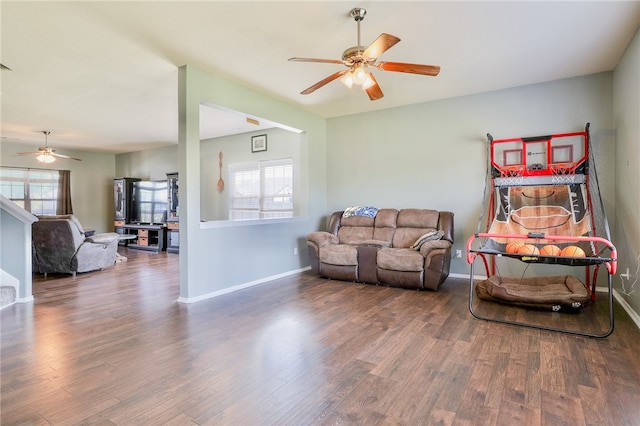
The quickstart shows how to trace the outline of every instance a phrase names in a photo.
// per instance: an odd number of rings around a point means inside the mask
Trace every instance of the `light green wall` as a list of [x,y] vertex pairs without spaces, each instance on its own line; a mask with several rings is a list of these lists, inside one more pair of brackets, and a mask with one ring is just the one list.
[[[201,141],[201,171],[202,175],[201,188],[201,219],[206,221],[213,220],[228,220],[229,202],[229,182],[227,182],[227,189],[219,193],[217,189],[217,183],[220,177],[219,152],[223,152],[222,167],[222,174],[223,180],[228,178],[228,165],[236,163],[262,161],[286,158],[292,158],[294,169],[296,196],[295,216],[307,216],[306,208],[307,200],[305,193],[307,186],[305,169],[300,167],[301,160],[300,156],[304,143],[297,133],[277,128],[223,137]],[[250,144],[252,136],[267,134],[267,151],[252,153]]]
[[[229,191],[217,192],[217,183],[220,176],[219,159],[219,152],[223,151],[222,180],[228,179],[228,166],[232,163],[278,159],[288,157],[293,158],[296,177],[296,187],[302,188],[296,200],[296,216],[306,216],[308,203],[305,192],[308,187],[305,168],[301,167],[301,152],[305,151],[303,138],[297,133],[277,128],[221,137],[201,141],[200,147],[201,187],[201,213],[199,221],[228,220],[228,203]],[[160,180],[166,178],[166,173],[178,171],[178,145],[116,155],[116,177],[133,177],[145,180]],[[259,134],[267,134],[268,150],[265,152],[251,153],[250,138]],[[306,157],[303,162],[306,166]]]
[[0,268],[18,280],[19,284],[16,297],[25,301],[31,300],[32,296],[32,274],[31,251],[31,222],[26,222],[6,211],[2,208],[0,212]]
[[[306,111],[222,79],[189,66],[179,68],[179,139],[178,152],[180,180],[180,269],[180,299],[188,301],[214,294],[229,288],[291,271],[307,265],[305,237],[307,233],[316,229],[326,213],[326,171],[325,148],[326,139],[325,120]],[[205,228],[200,224],[201,162],[201,151],[199,135],[199,108],[201,101],[304,130],[302,145],[307,152],[301,152],[301,158],[307,158],[307,163],[302,165],[308,172],[309,216],[306,220],[281,223],[251,224],[222,228]],[[298,248],[299,255],[292,254],[294,247]]]
[[[189,299],[304,266],[307,262],[304,238],[308,230],[324,229],[326,216],[331,212],[355,204],[402,208],[415,207],[450,210],[455,213],[455,249],[465,250],[465,242],[476,230],[481,207],[486,167],[486,132],[497,138],[537,135],[582,130],[587,122],[591,122],[591,133],[602,197],[613,229],[616,222],[615,174],[615,133],[613,123],[613,72],[594,75],[397,108],[330,119],[326,120],[326,155],[323,141],[305,145],[308,150],[310,224],[281,224],[209,229],[199,229],[201,194],[217,180],[218,170],[201,159],[212,154],[197,141],[193,149],[176,155],[173,147],[156,150],[160,160],[150,152],[118,155],[117,175],[151,176],[145,164],[163,164],[162,175],[181,157],[193,156],[188,168],[195,171],[188,185],[191,203],[198,206],[190,222],[198,225],[189,235],[181,232],[181,245],[187,237],[198,241],[196,249],[208,254],[189,264],[198,284],[184,296]],[[265,107],[261,100],[256,110],[249,101],[243,112],[296,126],[285,114],[277,117],[261,115]],[[453,259],[452,273],[467,274],[470,267],[464,259]],[[260,252],[256,259],[244,267],[248,255]],[[299,246],[301,257],[292,256],[293,244]],[[223,92],[237,90],[231,84],[223,84]],[[236,102],[223,106],[242,111]],[[193,130],[194,139],[198,138],[197,121]],[[201,101],[203,96],[194,95],[193,103]],[[194,106],[191,119],[196,118],[198,108]],[[206,182],[200,182],[200,171],[204,172]],[[240,100],[247,96],[242,88]],[[186,185],[181,173],[181,187]],[[189,259],[197,258],[189,252]]]
[[71,171],[71,190],[74,213],[84,226],[96,228],[97,232],[113,231],[113,183],[115,164],[115,155],[111,154],[71,150],[57,150],[58,153],[81,158],[82,161],[59,159],[49,165],[38,162],[34,156],[20,156],[14,155],[18,152],[37,150],[37,146],[32,146],[3,142],[0,145],[0,164],[4,166],[28,168],[54,169],[58,170],[65,169]]
[[[601,192],[611,222],[615,218],[614,175],[615,159],[612,102],[612,72],[593,75],[396,108],[329,119],[327,125],[328,211],[336,211],[352,205],[368,205],[398,208],[428,208],[453,211],[455,215],[455,248],[464,251],[467,239],[475,233],[481,208],[487,167],[486,134],[490,133],[497,139],[525,136],[534,136],[583,130],[586,123],[590,122]],[[468,274],[469,266],[464,258],[452,260],[451,272]]]
[[614,286],[636,312],[640,314],[640,146],[640,30],[637,31],[614,72],[614,109],[616,136],[616,214],[615,243],[618,250],[618,272],[624,274],[628,267],[631,277],[627,280],[617,275]]
[[178,171],[178,149],[177,144],[171,146],[116,155],[115,177],[130,177],[139,178],[143,180],[161,180],[166,179],[166,174]]

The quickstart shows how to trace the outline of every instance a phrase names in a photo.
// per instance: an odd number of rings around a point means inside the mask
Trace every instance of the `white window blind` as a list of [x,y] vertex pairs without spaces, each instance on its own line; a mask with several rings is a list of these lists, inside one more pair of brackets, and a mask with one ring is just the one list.
[[17,168],[2,167],[0,170],[0,192],[6,197],[10,199],[24,209],[36,215],[55,214],[57,205],[59,171],[54,170],[21,169]]
[[291,158],[257,162],[229,164],[230,186],[230,201],[229,218],[232,220],[293,217],[294,186],[293,181],[293,162]]

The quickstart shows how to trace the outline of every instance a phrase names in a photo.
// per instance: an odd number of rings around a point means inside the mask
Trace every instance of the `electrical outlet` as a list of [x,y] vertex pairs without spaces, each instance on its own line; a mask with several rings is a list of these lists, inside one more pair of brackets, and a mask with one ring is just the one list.
[[630,279],[630,277],[629,268],[626,268],[626,272],[624,274],[620,274],[620,276],[628,280]]
[[456,249],[455,256],[457,258],[461,258],[462,256],[462,251],[458,249],[457,251]]
[[296,256],[298,255],[298,247],[294,247],[293,250],[293,255]]

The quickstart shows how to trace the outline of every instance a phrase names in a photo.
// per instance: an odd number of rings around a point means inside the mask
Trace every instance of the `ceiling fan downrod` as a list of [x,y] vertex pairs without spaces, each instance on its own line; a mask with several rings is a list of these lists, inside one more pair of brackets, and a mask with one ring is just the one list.
[[361,52],[361,38],[360,23],[364,18],[366,14],[366,9],[362,8],[355,8],[350,11],[350,16],[356,21],[357,25],[357,50],[358,56]]

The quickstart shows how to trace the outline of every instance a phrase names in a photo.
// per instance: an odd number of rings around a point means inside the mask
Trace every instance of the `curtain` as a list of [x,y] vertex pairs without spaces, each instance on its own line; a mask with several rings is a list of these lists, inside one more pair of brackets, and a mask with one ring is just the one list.
[[58,190],[58,194],[57,203],[56,214],[60,215],[69,214],[73,214],[73,210],[72,205],[70,187],[70,170],[59,170]]

